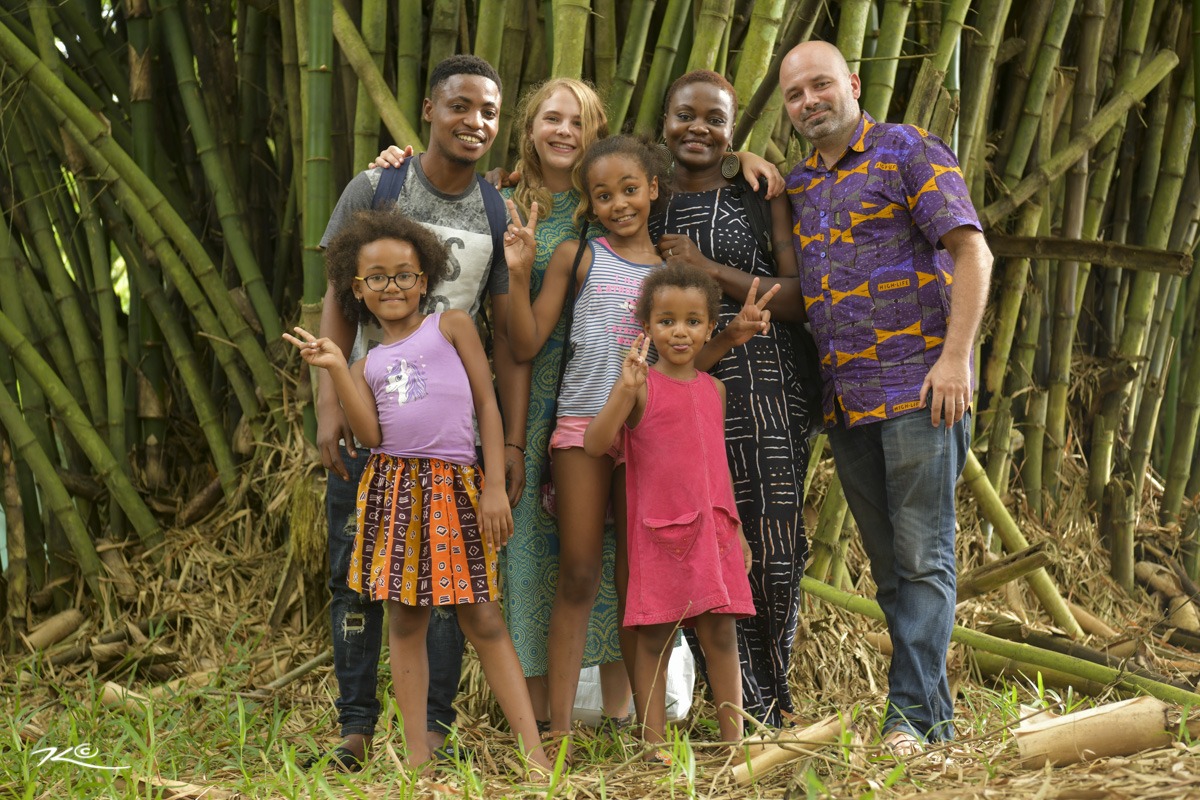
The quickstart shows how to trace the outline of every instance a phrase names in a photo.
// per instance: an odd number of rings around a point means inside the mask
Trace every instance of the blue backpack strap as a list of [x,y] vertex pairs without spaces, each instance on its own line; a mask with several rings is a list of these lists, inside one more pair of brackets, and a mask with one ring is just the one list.
[[508,212],[503,198],[499,191],[481,175],[476,175],[479,184],[492,237],[493,251],[491,265],[495,264],[498,258],[503,256],[504,243],[503,237],[508,225]]
[[372,201],[371,208],[376,210],[385,209],[390,209],[397,199],[407,176],[409,161],[405,160],[401,167],[391,167],[382,169],[379,180]]

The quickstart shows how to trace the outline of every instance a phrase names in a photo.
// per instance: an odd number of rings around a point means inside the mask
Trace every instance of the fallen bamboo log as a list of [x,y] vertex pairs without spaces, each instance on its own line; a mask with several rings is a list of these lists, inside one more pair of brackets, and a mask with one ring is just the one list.
[[[1003,504],[973,452],[968,449],[967,460],[962,473],[962,479],[972,491],[981,514],[991,524],[1008,552],[1013,553],[1025,550],[1030,545]],[[1074,638],[1082,638],[1084,634],[1049,575],[1043,567],[1026,574],[1026,579],[1044,609],[1056,625]]]
[[1068,601],[1068,608],[1085,633],[1104,639],[1112,639],[1118,636],[1119,632],[1086,609],[1073,602]]
[[47,619],[23,637],[28,647],[34,652],[43,650],[63,640],[76,631],[84,623],[84,615],[77,609],[72,608],[63,611]]
[[[1041,668],[1054,669],[1088,680],[1113,686],[1127,692],[1148,694],[1167,702],[1189,707],[1200,706],[1200,694],[1175,687],[1147,678],[1025,644],[1012,642],[984,633],[955,625],[952,634],[952,640],[974,649],[997,654]],[[808,577],[803,577],[799,584],[803,591],[846,610],[880,621],[884,620],[883,613],[875,601],[841,591]]]
[[1178,681],[1131,663],[1127,660],[1050,634],[1029,630],[1018,623],[1006,621],[988,626],[987,632],[1007,640],[1027,644],[1049,651],[1063,654],[1075,658],[1127,672],[1187,691],[1193,691],[1193,686],[1185,682]]
[[987,242],[994,257],[1001,257],[1080,261],[1104,267],[1146,271],[1183,276],[1190,274],[1193,266],[1193,258],[1189,252],[1165,251],[1153,248],[1103,241],[1083,240],[1049,236],[1020,236],[988,231]]
[[1038,718],[1015,728],[1013,732],[1024,767],[1037,769],[1046,765],[1061,766],[1104,757],[1129,755],[1138,751],[1168,746],[1176,737],[1168,729],[1167,706],[1158,699],[1143,696],[1048,719]]
[[1081,694],[1092,696],[1102,696],[1109,688],[1107,683],[1086,680],[1066,672],[1039,666],[981,650],[973,650],[969,656],[982,675],[1028,680],[1032,684],[1037,684],[1040,679],[1042,685],[1062,690],[1070,688]]
[[961,602],[984,594],[1045,566],[1051,561],[1045,540],[1023,550],[1011,554],[972,570],[958,578],[957,587],[957,601]]
[[786,741],[773,742],[767,741],[754,743],[763,747],[760,753],[749,760],[733,768],[732,775],[738,785],[744,786],[760,779],[771,770],[779,766],[812,754],[813,747],[839,743],[845,726],[838,715],[831,715],[818,722],[788,736]]

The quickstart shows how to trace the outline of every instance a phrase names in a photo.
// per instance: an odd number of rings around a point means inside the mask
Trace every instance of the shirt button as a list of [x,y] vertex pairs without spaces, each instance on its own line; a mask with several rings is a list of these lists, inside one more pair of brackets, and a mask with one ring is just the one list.
[[821,217],[825,217],[826,215],[826,211],[821,211],[820,214]]
[[826,254],[826,252],[822,251],[821,256],[823,258],[827,257]]

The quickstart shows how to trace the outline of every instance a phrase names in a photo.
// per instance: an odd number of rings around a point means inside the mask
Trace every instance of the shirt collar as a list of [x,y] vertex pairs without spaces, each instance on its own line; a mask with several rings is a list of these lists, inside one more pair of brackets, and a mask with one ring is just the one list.
[[[863,110],[858,124],[847,149],[834,163],[840,162],[847,152],[852,151],[860,153],[865,152],[872,142],[873,138],[870,134],[876,123],[874,119],[867,111]],[[820,169],[820,153],[815,149],[806,162],[807,167],[813,169]]]

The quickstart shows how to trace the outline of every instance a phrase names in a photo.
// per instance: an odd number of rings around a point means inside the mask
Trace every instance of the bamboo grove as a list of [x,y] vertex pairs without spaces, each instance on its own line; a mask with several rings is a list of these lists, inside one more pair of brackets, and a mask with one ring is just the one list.
[[[166,529],[192,524],[217,502],[241,509],[270,536],[287,535],[276,484],[247,479],[264,459],[314,459],[302,444],[310,381],[276,342],[292,323],[315,324],[325,281],[318,241],[340,188],[388,142],[421,146],[420,107],[429,66],[455,52],[476,52],[499,67],[506,101],[487,167],[514,163],[516,101],[524,89],[552,75],[583,76],[606,97],[612,127],[656,136],[665,89],[683,70],[712,67],[732,79],[741,100],[735,143],[777,162],[785,173],[804,153],[782,110],[775,77],[783,51],[810,37],[835,41],[862,76],[862,106],[877,118],[918,123],[945,138],[958,152],[997,259],[992,298],[977,358],[976,449],[965,478],[1010,550],[1025,540],[1011,516],[1051,525],[1069,481],[1086,474],[1088,507],[1117,579],[1131,586],[1138,526],[1168,525],[1195,579],[1200,459],[1200,279],[1191,270],[1200,211],[1196,123],[1200,22],[1186,0],[400,0],[123,0],[0,0],[0,396],[8,566],[4,599],[10,632],[23,630],[34,607],[65,604],[79,590],[111,609],[110,543],[127,540],[153,560]],[[810,575],[845,585],[846,509],[835,480],[819,513]]]

